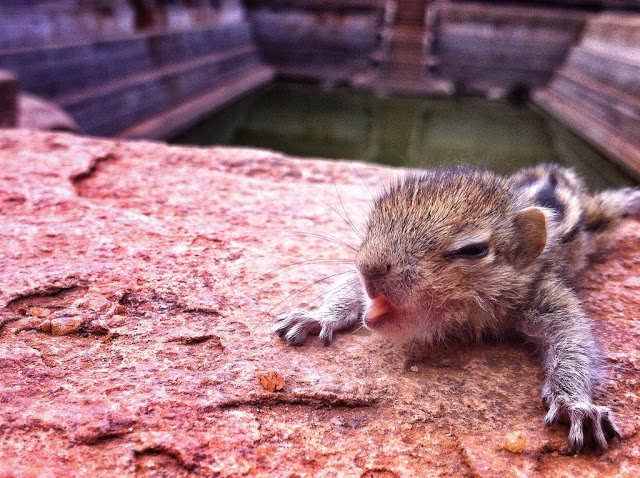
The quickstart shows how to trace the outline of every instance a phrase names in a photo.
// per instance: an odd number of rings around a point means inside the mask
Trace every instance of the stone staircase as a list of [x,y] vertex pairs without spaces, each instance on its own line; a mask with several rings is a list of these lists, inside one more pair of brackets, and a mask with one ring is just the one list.
[[394,24],[397,26],[416,27],[421,30],[424,26],[424,15],[426,6],[429,0],[403,0],[398,2],[397,2],[395,18]]
[[370,84],[379,94],[396,93],[419,93],[436,95],[440,94],[446,95],[451,93],[451,85],[449,81],[435,79],[429,72],[437,60],[430,54],[432,37],[426,15],[429,0],[401,0],[394,2],[387,2],[386,24],[382,30],[382,38],[379,49],[372,55],[371,59],[377,67],[377,74]]
[[603,14],[588,20],[581,42],[571,49],[566,61],[556,74],[548,87],[534,92],[534,101],[544,109],[574,129],[582,136],[616,158],[640,180],[640,15],[624,14]]
[[[110,38],[78,40],[64,43],[0,50],[0,69],[12,70],[19,75],[22,89],[56,103],[72,115],[85,134],[104,136],[128,136],[167,139],[201,119],[214,108],[231,101],[272,78],[273,70],[263,65],[253,43],[250,25],[245,19],[229,22],[214,22],[174,31],[161,31],[135,32]],[[235,96],[224,97],[221,91]],[[158,122],[159,114],[164,119]]]

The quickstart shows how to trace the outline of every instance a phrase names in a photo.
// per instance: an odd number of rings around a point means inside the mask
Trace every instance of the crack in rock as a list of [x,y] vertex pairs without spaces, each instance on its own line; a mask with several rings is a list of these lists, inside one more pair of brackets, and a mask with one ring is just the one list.
[[93,177],[98,171],[101,163],[117,161],[119,158],[115,153],[109,152],[104,153],[93,157],[86,170],[72,174],[70,178],[76,192],[79,197],[91,197],[88,191],[89,188],[85,185],[86,181]]
[[134,450],[134,457],[139,460],[148,455],[163,455],[172,459],[180,467],[188,471],[194,471],[198,465],[190,459],[185,458],[181,452],[167,445],[161,444],[156,445],[151,445],[139,450]]
[[64,308],[69,306],[77,299],[85,294],[88,289],[76,276],[70,276],[65,278],[53,281],[40,286],[33,287],[26,291],[16,293],[12,298],[11,296],[6,304],[5,308],[10,311],[25,316],[26,308],[31,307],[56,308]]
[[89,445],[95,445],[102,442],[118,438],[132,432],[135,424],[135,420],[127,419],[120,419],[116,420],[104,420],[96,425],[95,429],[89,430],[75,437],[75,443]]
[[286,405],[304,405],[318,407],[326,406],[352,408],[367,407],[371,407],[377,404],[380,400],[372,397],[342,396],[332,393],[311,393],[281,392],[269,394],[251,395],[239,398],[225,400],[217,404],[217,408],[226,409],[247,406],[269,406],[285,404]]
[[221,339],[217,336],[213,334],[204,334],[200,335],[187,336],[183,335],[170,338],[165,342],[176,342],[185,345],[191,345],[203,343],[213,339],[215,345],[222,349],[224,348],[222,344]]

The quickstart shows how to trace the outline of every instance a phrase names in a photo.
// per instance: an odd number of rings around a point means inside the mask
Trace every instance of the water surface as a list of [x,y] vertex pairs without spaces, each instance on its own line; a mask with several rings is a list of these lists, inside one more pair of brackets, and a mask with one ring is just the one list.
[[429,99],[410,97],[377,98],[373,95],[345,89],[324,90],[314,86],[276,83],[247,96],[178,137],[173,142],[184,144],[205,145],[221,144],[265,148],[296,156],[309,157],[355,159],[395,166],[422,168],[459,165],[476,165],[504,173],[509,173],[523,167],[542,162],[553,162],[572,167],[595,189],[633,184],[633,180],[603,154],[548,116],[528,106],[475,98]]

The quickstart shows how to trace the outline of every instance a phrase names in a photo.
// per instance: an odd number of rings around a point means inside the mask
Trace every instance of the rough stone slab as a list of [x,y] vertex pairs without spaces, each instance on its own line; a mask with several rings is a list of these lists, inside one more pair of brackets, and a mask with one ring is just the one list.
[[[542,427],[544,409],[538,398],[543,376],[531,351],[510,342],[440,349],[427,354],[408,351],[362,331],[338,336],[330,349],[313,339],[304,348],[287,347],[269,333],[274,315],[291,292],[343,269],[339,263],[309,262],[265,276],[265,272],[311,259],[350,259],[349,249],[315,234],[327,235],[356,246],[359,239],[338,215],[347,213],[360,226],[373,190],[398,171],[358,163],[298,160],[267,151],[225,148],[198,149],[153,143],[100,140],[61,134],[6,130],[0,132],[0,397],[0,476],[545,476],[638,476],[639,472],[640,353],[640,223],[629,220],[621,226],[610,251],[584,275],[582,298],[599,327],[611,376],[602,393],[618,413],[624,437],[606,452],[574,456],[566,443],[566,426]],[[287,305],[306,307],[322,292],[311,286]],[[283,377],[284,389],[272,392],[261,386],[260,377]],[[518,455],[504,449],[520,433],[524,438],[524,451]]]
[[19,94],[18,103],[19,117],[17,126],[21,128],[32,129],[44,131],[65,131],[78,133],[81,131],[78,125],[72,117],[56,104],[39,97],[26,93]]

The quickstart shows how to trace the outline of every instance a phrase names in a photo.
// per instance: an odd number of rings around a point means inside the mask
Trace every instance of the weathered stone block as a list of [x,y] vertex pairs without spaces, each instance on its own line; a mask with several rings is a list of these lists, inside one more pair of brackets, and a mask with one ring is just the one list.
[[18,77],[14,74],[8,71],[0,70],[0,128],[13,127],[17,126],[18,120],[18,102],[19,86]]

